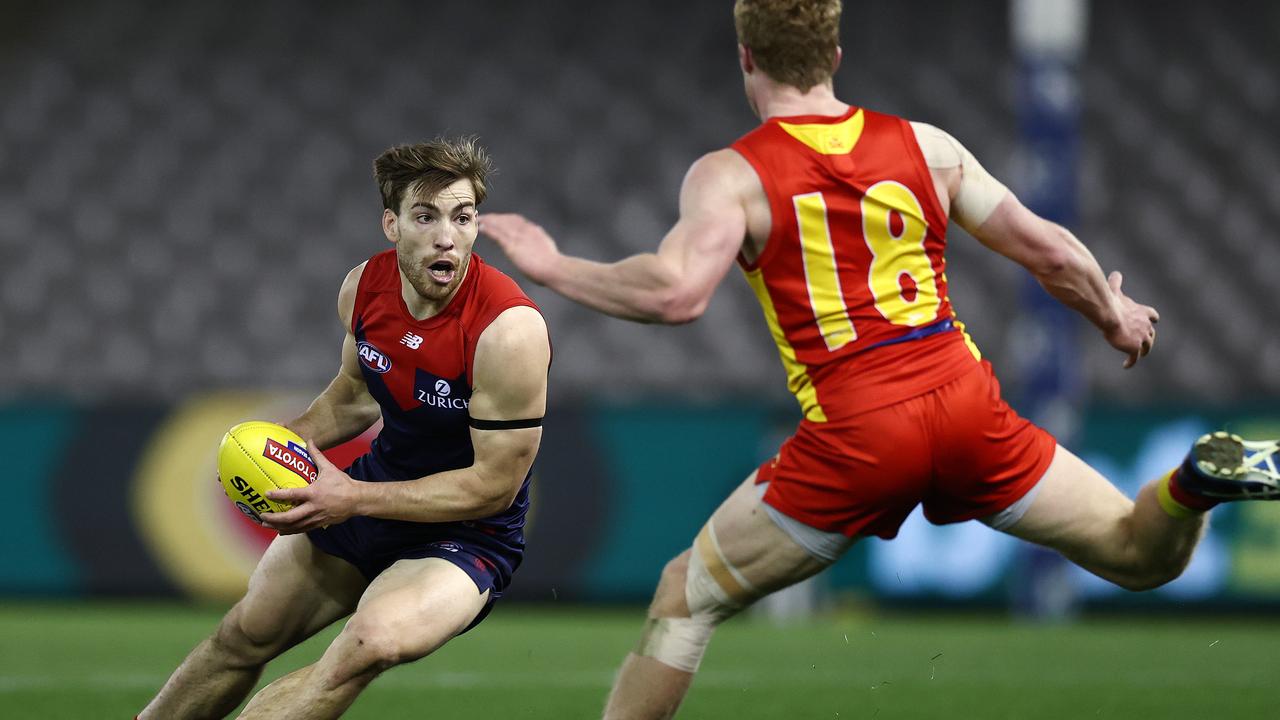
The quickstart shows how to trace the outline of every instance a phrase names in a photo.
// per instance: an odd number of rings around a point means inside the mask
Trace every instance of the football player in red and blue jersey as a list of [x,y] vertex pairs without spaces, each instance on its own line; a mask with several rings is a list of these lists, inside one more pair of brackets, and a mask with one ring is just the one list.
[[[249,702],[241,718],[337,718],[381,671],[423,657],[481,621],[504,591],[522,558],[532,464],[540,443],[550,357],[548,331],[539,310],[516,283],[472,253],[478,207],[486,195],[487,154],[473,141],[465,138],[395,147],[378,156],[373,169],[383,200],[382,231],[394,246],[354,268],[342,283],[337,307],[346,333],[338,375],[301,416],[286,424],[307,441],[319,475],[308,487],[269,492],[270,498],[294,504],[287,512],[263,515],[264,522],[279,531],[251,577],[247,593],[226,615],[215,632],[187,657],[140,718],[222,718],[244,701],[268,661],[341,617],[353,616],[319,661],[270,683]],[[383,427],[368,452],[344,471],[329,463],[320,451],[358,436],[382,417]]]
[[716,625],[760,597],[823,570],[862,536],[892,537],[916,505],[935,524],[977,519],[999,530],[1058,550],[1086,569],[1129,589],[1147,589],[1169,582],[1184,570],[1201,535],[1205,512],[1219,501],[1280,498],[1276,445],[1217,433],[1200,438],[1182,465],[1148,484],[1134,501],[1004,402],[990,365],[969,338],[949,302],[944,252],[949,218],[991,249],[1023,265],[1057,299],[1086,316],[1131,367],[1152,348],[1158,314],[1124,294],[1119,273],[1106,277],[1092,255],[1070,232],[1031,213],[956,140],[940,129],[845,103],[834,96],[831,77],[839,61],[840,0],[738,0],[734,12],[747,100],[763,124],[725,149],[708,154],[690,167],[680,194],[680,218],[655,251],[607,264],[562,255],[545,231],[518,215],[486,214],[481,227],[528,277],[576,301],[614,316],[647,322],[686,323],[702,314],[716,286],[737,261],[760,304],[803,416],[796,433],[720,506],[689,548],[664,569],[640,644],[622,665],[604,715],[609,718],[670,718],[684,697]]

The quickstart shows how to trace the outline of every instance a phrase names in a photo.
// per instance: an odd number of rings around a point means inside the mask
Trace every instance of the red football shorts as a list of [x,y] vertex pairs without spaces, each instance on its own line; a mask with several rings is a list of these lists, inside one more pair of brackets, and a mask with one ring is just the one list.
[[1054,456],[1056,441],[1049,433],[1017,415],[1001,398],[999,385],[988,362],[983,361],[966,374],[920,396],[834,422],[820,423],[802,421],[795,435],[784,442],[777,456],[759,467],[756,483],[770,483],[762,499],[780,512],[813,528],[853,536],[866,534],[891,539],[916,505],[923,503],[926,518],[937,525],[996,515],[1023,497],[1042,478]]

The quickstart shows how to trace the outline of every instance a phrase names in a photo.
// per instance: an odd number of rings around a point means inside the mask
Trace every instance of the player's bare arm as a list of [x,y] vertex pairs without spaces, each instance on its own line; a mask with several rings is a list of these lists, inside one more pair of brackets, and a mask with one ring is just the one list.
[[[311,486],[273,492],[270,497],[296,505],[285,513],[262,515],[265,523],[286,535],[338,523],[356,515],[430,523],[468,520],[492,516],[511,506],[531,466],[541,440],[541,426],[470,430],[475,460],[471,466],[401,482],[363,482],[352,479],[318,453],[313,453],[319,473]],[[474,421],[520,421],[541,419],[545,412],[550,348],[545,322],[537,311],[524,306],[507,309],[482,333],[476,348],[470,414]]]
[[302,437],[312,439],[320,449],[332,447],[359,435],[375,423],[380,415],[379,406],[370,394],[360,371],[356,351],[356,341],[351,329],[351,319],[360,278],[366,264],[362,263],[350,271],[341,286],[338,302],[338,315],[346,331],[342,348],[342,358],[339,372],[302,415],[285,425]]
[[1131,367],[1152,349],[1159,314],[1151,307],[1135,302],[1121,291],[1122,276],[1116,271],[1106,276],[1088,248],[1065,228],[1040,217],[1022,205],[1015,195],[988,173],[966,149],[947,133],[922,123],[912,123],[943,203],[953,220],[989,248],[1009,258],[1026,268],[1054,298],[1080,313],[1101,330],[1108,342],[1127,356],[1124,367]]
[[480,231],[494,240],[525,275],[577,302],[610,315],[628,320],[678,324],[698,319],[742,247],[747,226],[744,198],[759,183],[749,165],[735,152],[724,150],[705,155],[690,167],[680,191],[680,217],[653,253],[638,254],[612,263],[596,262],[561,254],[552,238],[540,227],[518,214],[487,213],[480,218]]
[[1127,356],[1124,367],[1132,367],[1140,357],[1147,355],[1153,346],[1159,314],[1154,308],[1135,302],[1121,291],[1122,276],[1118,271],[1106,276],[1088,249],[1067,229],[1036,216],[1009,193],[983,225],[971,232],[985,244],[1017,261],[1033,273],[1044,288],[1060,302],[1078,311],[1100,329],[1108,342]]

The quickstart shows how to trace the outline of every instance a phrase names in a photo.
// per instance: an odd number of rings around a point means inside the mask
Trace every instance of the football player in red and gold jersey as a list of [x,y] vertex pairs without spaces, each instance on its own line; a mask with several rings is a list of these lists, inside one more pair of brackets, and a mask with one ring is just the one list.
[[915,505],[935,524],[975,519],[1018,537],[1050,547],[1109,581],[1134,590],[1156,587],[1180,575],[1200,537],[1205,511],[1221,500],[1278,496],[1273,443],[1249,443],[1223,433],[1202,437],[1181,467],[1148,484],[1134,502],[1042,430],[1017,415],[1001,398],[997,381],[949,306],[944,252],[949,218],[991,249],[1021,264],[1057,299],[1088,318],[1131,367],[1152,349],[1158,313],[1124,294],[1119,272],[1106,277],[1092,255],[1070,232],[1031,213],[954,138],[935,127],[849,105],[834,96],[831,76],[839,62],[839,0],[738,0],[734,12],[746,98],[763,124],[729,146],[692,164],[680,193],[680,218],[655,251],[607,264],[562,255],[544,230],[518,215],[486,214],[480,226],[527,276],[569,298],[614,316],[646,322],[685,323],[701,315],[718,283],[736,262],[757,295],[804,418],[794,435],[720,506],[687,550],[669,563],[660,580],[640,645],[626,660],[609,699],[605,717],[670,717],[682,700],[716,624],[755,600],[826,568],[861,536],[892,538]]

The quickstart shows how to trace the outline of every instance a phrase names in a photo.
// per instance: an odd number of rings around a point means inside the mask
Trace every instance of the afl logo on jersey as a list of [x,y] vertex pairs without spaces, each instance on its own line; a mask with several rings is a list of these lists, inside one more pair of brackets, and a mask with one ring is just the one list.
[[358,356],[362,364],[367,368],[375,372],[380,374],[388,372],[391,368],[391,360],[373,345],[365,341],[358,342]]

